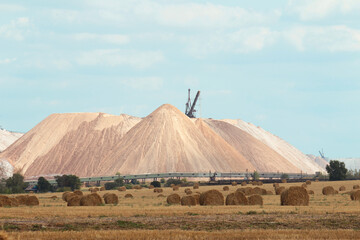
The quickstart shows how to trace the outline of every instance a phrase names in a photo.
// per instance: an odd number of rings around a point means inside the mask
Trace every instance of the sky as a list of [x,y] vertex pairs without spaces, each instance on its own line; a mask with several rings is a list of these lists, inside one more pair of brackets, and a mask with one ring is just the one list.
[[201,90],[201,99],[198,107],[198,117],[220,119],[242,119],[261,127],[284,139],[305,153],[316,154],[322,148],[326,156],[332,158],[360,156],[360,0],[277,0],[273,1],[263,0],[210,1],[96,0],[59,1],[37,0],[31,1],[1,0],[0,5],[0,127],[15,131],[26,132],[52,113],[81,112],[104,112],[112,114],[124,113],[144,118],[162,104],[168,103],[184,111],[187,98],[187,88],[191,88],[193,98],[197,90]]

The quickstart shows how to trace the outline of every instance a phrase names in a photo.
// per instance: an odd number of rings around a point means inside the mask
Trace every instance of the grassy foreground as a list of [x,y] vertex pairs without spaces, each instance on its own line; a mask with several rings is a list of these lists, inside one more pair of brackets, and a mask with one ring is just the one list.
[[[0,208],[0,224],[8,239],[220,239],[346,239],[360,239],[360,201],[351,201],[347,192],[351,191],[353,185],[360,184],[360,181],[346,181],[342,182],[313,182],[307,188],[314,191],[316,195],[310,195],[310,205],[303,207],[280,206],[280,197],[276,195],[269,195],[263,196],[264,206],[169,206],[166,202],[166,198],[160,197],[150,189],[128,190],[126,192],[108,191],[99,192],[100,196],[110,192],[116,193],[120,198],[119,204],[94,207],[67,207],[65,202],[61,198],[62,193],[36,194],[40,201],[40,206],[32,207],[25,206],[9,208]],[[347,190],[333,196],[324,196],[321,192],[322,188],[329,185],[337,189],[341,186],[345,186]],[[201,192],[212,189],[219,189],[225,196],[241,186],[229,186],[231,191],[223,191],[221,186],[203,186],[192,192]],[[271,184],[264,184],[261,188],[275,192]],[[164,188],[164,195],[166,196],[174,192],[171,188]],[[135,197],[132,199],[124,199],[125,193],[130,193]],[[184,187],[175,193],[185,196]],[[288,184],[279,184],[286,187],[302,184]],[[50,196],[57,196],[57,199],[51,199]],[[84,193],[88,192],[84,188]]]

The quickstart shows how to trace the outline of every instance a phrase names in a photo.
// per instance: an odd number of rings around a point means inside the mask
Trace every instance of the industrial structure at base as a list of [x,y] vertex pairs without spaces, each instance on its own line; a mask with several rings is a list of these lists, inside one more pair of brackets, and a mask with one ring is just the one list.
[[[97,183],[104,182],[113,181],[119,178],[123,178],[125,182],[129,182],[132,180],[140,180],[144,182],[149,179],[156,181],[162,178],[175,178],[179,179],[184,178],[207,178],[211,181],[216,181],[217,178],[235,180],[252,180],[254,177],[254,173],[245,172],[237,173],[233,172],[227,173],[221,173],[217,172],[213,173],[210,172],[206,173],[168,173],[148,174],[126,175],[118,175],[112,176],[96,177],[80,178],[80,183]],[[285,174],[288,179],[312,179],[319,176],[319,174],[288,173],[258,173],[258,177],[262,180],[267,179],[281,179]],[[37,185],[37,180],[26,180],[31,185]],[[56,184],[55,178],[48,181],[52,184]]]

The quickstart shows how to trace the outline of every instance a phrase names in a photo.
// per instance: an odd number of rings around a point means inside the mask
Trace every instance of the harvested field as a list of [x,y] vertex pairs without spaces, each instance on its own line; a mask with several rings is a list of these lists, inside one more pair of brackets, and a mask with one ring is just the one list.
[[[309,206],[280,206],[280,195],[263,195],[263,205],[230,205],[214,206],[188,205],[184,206],[180,204],[168,205],[165,197],[159,197],[151,191],[130,189],[125,192],[113,191],[97,192],[102,197],[106,194],[114,193],[119,196],[120,201],[117,205],[87,206],[77,206],[67,207],[67,203],[61,199],[62,193],[31,194],[39,198],[39,205],[30,207],[23,205],[16,207],[0,207],[0,223],[6,230],[9,237],[32,239],[79,239],[90,234],[96,235],[98,239],[114,239],[115,234],[138,234],[147,233],[149,238],[155,233],[164,238],[169,234],[182,233],[171,238],[180,239],[183,235],[189,238],[208,239],[217,239],[219,235],[224,239],[231,239],[235,236],[240,239],[246,239],[261,233],[272,238],[283,239],[293,238],[304,239],[333,237],[340,233],[346,234],[340,237],[350,236],[357,239],[360,227],[360,201],[352,201],[349,194],[323,195],[321,190],[326,186],[331,185],[338,190],[342,185],[351,190],[353,185],[360,184],[360,181],[344,181],[340,182],[314,182],[306,188],[316,193],[309,196]],[[199,189],[201,193],[214,189],[223,193],[225,198],[237,188],[247,188],[238,186],[232,187],[230,192],[222,192],[223,186],[203,186]],[[163,188],[163,195],[168,196],[174,193],[172,188]],[[286,183],[281,185],[287,189],[292,186],[299,186],[299,183]],[[273,190],[272,184],[265,184],[261,187],[269,191]],[[181,198],[187,196],[182,187],[181,191],[176,192]],[[125,194],[132,194],[134,198],[125,198]],[[22,195],[14,195],[18,199]],[[58,198],[51,199],[52,195]]]

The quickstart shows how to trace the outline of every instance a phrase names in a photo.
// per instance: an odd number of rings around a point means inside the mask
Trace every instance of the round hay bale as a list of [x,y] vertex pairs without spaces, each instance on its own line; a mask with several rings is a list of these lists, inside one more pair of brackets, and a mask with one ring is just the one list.
[[160,188],[156,188],[152,191],[155,193],[162,193],[163,191],[164,190]]
[[15,197],[18,201],[19,205],[26,205],[26,201],[27,197],[26,195],[20,195]]
[[322,189],[322,194],[325,195],[332,195],[336,194],[335,189],[331,186],[327,186]]
[[53,196],[49,197],[50,199],[55,200],[59,197],[56,196]]
[[246,186],[247,184],[244,180],[242,183],[241,181],[241,186]]
[[95,193],[99,191],[99,188],[92,188],[91,191],[91,193]]
[[240,191],[237,191],[234,193],[229,194],[226,198],[226,205],[248,205],[248,200],[245,195],[245,194]]
[[253,186],[257,186],[258,185],[257,181],[253,181],[252,184]]
[[314,195],[314,191],[312,190],[308,190],[308,194],[310,195]]
[[287,183],[287,180],[286,179],[282,179],[281,182],[283,183]]
[[80,196],[83,196],[83,192],[79,190],[75,190],[73,193]]
[[[253,194],[262,195],[263,192],[261,188],[257,187],[256,187],[254,188],[253,189]],[[265,192],[266,194],[266,189]]]
[[26,200],[26,205],[29,206],[35,206],[39,205],[39,201],[37,197],[35,196],[28,196]]
[[200,205],[200,194],[194,194],[193,197],[195,198],[197,206],[199,203]]
[[229,187],[228,186],[224,186],[223,189],[223,191],[229,191]]
[[3,231],[1,231],[0,234],[0,240],[9,240],[7,233]]
[[81,199],[83,196],[75,194],[71,196],[67,199],[67,206],[80,206],[80,203]]
[[9,198],[11,202],[11,207],[18,207],[19,205],[19,203],[17,199],[15,198]]
[[199,189],[199,183],[194,183],[193,188],[194,189]]
[[306,180],[306,182],[304,182],[308,185],[311,185],[311,181],[310,180]]
[[119,186],[118,191],[126,191],[126,187],[124,186],[120,187]]
[[252,181],[249,181],[248,184],[252,184]]
[[124,196],[126,198],[133,198],[133,195],[129,193]]
[[281,194],[285,189],[285,187],[281,186],[283,187],[276,188],[275,193],[276,191],[276,195],[281,195]]
[[106,187],[102,187],[98,190],[103,191],[107,190],[104,188]]
[[178,191],[179,190],[179,186],[173,186],[173,191]]
[[186,193],[188,192],[186,191],[191,191],[190,188],[187,188],[183,191]]
[[248,197],[248,205],[263,205],[263,199],[261,195],[255,194],[256,195],[252,195]]
[[307,188],[308,185],[305,183],[304,182],[301,186],[301,187],[306,188]]
[[69,191],[65,192],[62,194],[62,200],[66,201],[65,198],[66,200],[66,195],[69,194],[71,194],[71,192],[67,192]]
[[175,185],[176,184],[171,184],[170,186],[172,189]]
[[12,205],[10,198],[6,196],[2,195],[0,195],[0,207],[11,207],[11,203]]
[[160,194],[156,197],[165,197],[165,195],[161,194]]
[[356,190],[358,191],[353,191],[350,196],[351,200],[356,201],[358,201],[359,200],[360,202],[360,190]]
[[262,181],[258,181],[258,185],[261,186],[263,185],[263,182]]
[[245,187],[247,188],[241,188],[236,190],[242,192],[247,196],[254,194],[253,188],[249,187]]
[[205,192],[200,195],[200,200],[199,198],[200,205],[224,205],[224,197],[222,193],[217,190],[210,190]]
[[167,197],[167,203],[170,204],[179,204],[181,203],[181,199],[179,195],[175,193],[170,195]]
[[354,185],[353,188],[354,190],[359,189],[360,189],[360,186],[358,185]]
[[272,191],[268,190],[266,191],[266,195],[273,195],[274,193]]
[[184,206],[195,206],[197,204],[196,201],[195,197],[193,196],[183,196],[181,199],[181,205]]
[[344,186],[340,186],[339,189],[339,191],[345,191],[346,189],[346,187]]
[[99,194],[95,193],[90,193],[92,194],[82,196],[81,200],[80,201],[80,206],[99,206],[103,204],[102,198],[101,198]]
[[152,184],[151,186],[150,184],[149,189],[154,189],[155,188]]
[[108,193],[110,194],[106,194],[106,197],[104,194],[104,200],[105,204],[118,204],[119,200],[119,199],[117,195],[113,193]]
[[235,181],[230,184],[233,186],[237,186],[237,181],[236,183]]
[[133,188],[133,189],[140,190],[142,189],[142,186],[138,185],[135,185]]
[[280,187],[279,183],[273,183],[273,187],[276,188]]
[[[64,198],[65,202],[68,202],[68,199],[74,196],[74,195],[78,195],[76,194],[71,192],[71,193],[66,194]],[[79,194],[78,196],[80,196]]]
[[292,186],[281,193],[281,205],[290,206],[308,206],[309,204],[309,195],[306,189],[301,187],[296,186]]
[[93,192],[93,188],[92,188],[87,189],[91,192],[92,190]]
[[193,192],[191,190],[189,191],[186,192],[187,195],[191,195]]

